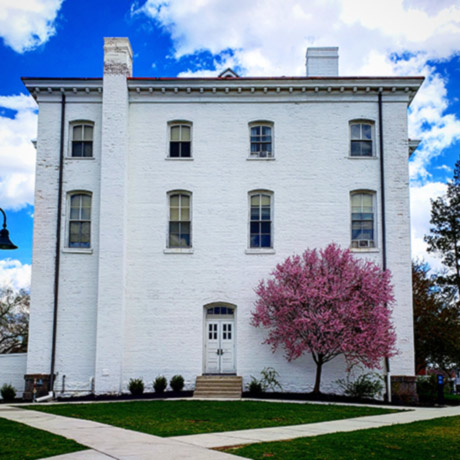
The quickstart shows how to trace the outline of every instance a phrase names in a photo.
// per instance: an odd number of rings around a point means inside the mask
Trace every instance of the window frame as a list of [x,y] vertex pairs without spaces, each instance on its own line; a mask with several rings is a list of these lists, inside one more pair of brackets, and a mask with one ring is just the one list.
[[[166,159],[171,160],[188,161],[193,159],[193,122],[186,120],[172,120],[167,123],[167,154]],[[171,156],[171,142],[177,142],[180,144],[184,143],[185,142],[189,142],[190,156]],[[172,129],[175,127],[180,127],[180,132],[182,132],[182,127],[188,127],[190,131],[190,141],[185,141],[180,140],[178,141],[172,141]],[[181,145],[179,147],[181,151]]]
[[[360,189],[358,190],[354,190],[350,192],[349,201],[350,205],[350,250],[358,252],[369,252],[378,251],[377,216],[377,195],[376,191],[367,189]],[[371,196],[372,202],[372,210],[373,218],[372,220],[373,224],[372,228],[373,234],[373,240],[358,239],[356,240],[353,239],[353,222],[359,221],[360,222],[364,221],[363,219],[359,220],[353,220],[353,205],[352,200],[355,195],[366,195]],[[364,246],[360,246],[360,241],[372,241],[371,245]],[[356,247],[354,244],[355,240],[357,243]],[[362,203],[361,206],[362,209]]]
[[[349,153],[348,154],[349,158],[356,159],[365,159],[376,158],[376,145],[375,121],[371,119],[354,119],[349,121],[349,128],[348,149]],[[371,155],[352,155],[352,145],[353,141],[358,142],[371,142]],[[360,132],[360,139],[352,139],[352,126],[358,125],[370,125],[371,131],[371,138],[369,141],[362,138],[362,126]]]
[[[93,193],[89,191],[85,190],[74,190],[67,193],[67,207],[66,230],[66,235],[64,249],[66,249],[66,252],[92,252],[92,239],[93,205]],[[89,241],[88,246],[77,245],[71,244],[71,222],[89,223]],[[77,196],[86,196],[90,198],[90,206],[89,219],[71,219],[72,205],[72,199]],[[82,205],[81,207],[81,200],[79,209],[81,214]]]
[[[95,122],[91,120],[74,120],[69,123],[69,148],[67,157],[68,159],[83,160],[89,160],[94,159],[94,146],[95,126]],[[73,150],[74,142],[91,142],[91,156],[79,156],[73,155]],[[84,141],[84,131],[85,127],[92,127],[92,137],[91,141]],[[74,129],[78,127],[82,127],[82,141],[74,141]]]
[[[273,253],[274,251],[274,194],[272,191],[264,189],[259,189],[248,192],[248,237],[247,248],[246,253],[264,253],[262,252]],[[270,200],[270,246],[251,246],[251,224],[255,222],[261,223],[265,221],[261,219],[261,215],[259,215],[260,219],[256,221],[251,219],[251,201],[254,196],[261,196],[263,195],[268,196]],[[259,198],[259,206],[260,212],[262,204]],[[260,232],[259,236],[263,234]]]
[[[256,120],[248,123],[249,139],[249,146],[248,159],[251,160],[263,160],[261,161],[273,160],[275,159],[274,138],[274,122],[267,120]],[[263,156],[259,154],[252,154],[252,128],[259,128],[267,127],[271,129],[270,136],[271,140],[270,141],[271,151],[271,155]],[[264,142],[254,142],[256,144],[260,144]],[[261,133],[259,136],[262,137]]]
[[[166,243],[166,248],[165,252],[193,252],[193,241],[192,224],[193,220],[192,207],[193,203],[192,199],[193,195],[192,192],[185,190],[172,190],[167,193],[167,220]],[[189,199],[189,221],[171,221],[171,198],[176,195],[183,196],[187,196]],[[189,246],[172,246],[170,238],[171,238],[171,222],[189,222],[189,239],[190,243]],[[182,206],[179,206],[179,213],[183,212],[182,211]],[[178,202],[181,203],[181,197]]]

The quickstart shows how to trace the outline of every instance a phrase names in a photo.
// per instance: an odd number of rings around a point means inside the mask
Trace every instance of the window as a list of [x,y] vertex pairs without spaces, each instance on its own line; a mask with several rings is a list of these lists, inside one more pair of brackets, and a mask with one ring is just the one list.
[[352,227],[351,231],[352,235],[351,239],[352,239],[351,243],[352,248],[371,248],[375,247],[375,232],[374,234],[375,221],[374,200],[375,194],[368,192],[359,192],[351,194],[351,215]]
[[268,193],[252,193],[250,196],[250,248],[272,248],[272,195]]
[[273,128],[272,124],[266,123],[262,124],[256,123],[258,124],[250,124],[250,158],[273,158],[272,138],[272,134]]
[[191,248],[191,194],[182,192],[180,193],[171,193],[169,196],[169,227],[168,248]]
[[373,124],[369,122],[363,121],[353,122],[350,125],[351,144],[350,151],[350,155],[354,157],[369,157],[373,156]]
[[170,141],[169,158],[191,158],[191,124],[171,124],[170,127]]
[[93,124],[89,123],[80,123],[71,126],[72,134],[72,139],[71,156],[74,157],[87,158],[93,156]]
[[91,224],[91,195],[87,193],[75,193],[70,196],[69,230],[69,235],[68,246],[71,248],[90,248]]

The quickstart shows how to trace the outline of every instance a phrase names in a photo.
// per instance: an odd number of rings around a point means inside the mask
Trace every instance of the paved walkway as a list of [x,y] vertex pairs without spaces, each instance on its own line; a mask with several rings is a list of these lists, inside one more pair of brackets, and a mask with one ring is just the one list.
[[18,422],[72,439],[91,449],[49,458],[47,460],[135,460],[153,459],[170,460],[224,460],[238,457],[221,452],[209,450],[211,448],[269,441],[273,441],[320,435],[330,433],[351,431],[400,424],[449,416],[460,416],[460,407],[434,408],[417,408],[401,413],[362,417],[343,420],[291,426],[267,428],[164,438],[115,427],[91,421],[26,410],[19,407],[1,405],[0,410],[0,417]]

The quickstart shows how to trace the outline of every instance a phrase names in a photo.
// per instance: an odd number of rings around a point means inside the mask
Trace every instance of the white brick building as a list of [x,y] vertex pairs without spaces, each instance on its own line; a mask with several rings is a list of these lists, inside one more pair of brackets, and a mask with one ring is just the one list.
[[[260,279],[267,277],[276,264],[291,254],[335,242],[392,270],[397,302],[393,315],[400,355],[391,360],[391,374],[414,375],[408,165],[407,109],[423,78],[384,78],[338,77],[337,48],[308,50],[308,77],[240,78],[229,72],[217,78],[132,78],[132,54],[128,39],[112,38],[105,40],[104,78],[88,79],[25,78],[23,82],[39,103],[31,318],[27,375],[49,375],[54,366],[56,394],[94,391],[100,393],[125,391],[130,378],[142,377],[149,390],[156,375],[182,374],[189,389],[202,373],[235,373],[247,380],[268,365],[278,370],[285,391],[307,391],[313,388],[315,366],[309,355],[288,364],[281,351],[275,354],[263,343],[264,331],[250,327],[250,315],[255,299],[254,289]],[[322,390],[328,391],[344,372],[344,362],[338,357],[324,366]],[[382,145],[384,154],[384,202],[382,198]]]

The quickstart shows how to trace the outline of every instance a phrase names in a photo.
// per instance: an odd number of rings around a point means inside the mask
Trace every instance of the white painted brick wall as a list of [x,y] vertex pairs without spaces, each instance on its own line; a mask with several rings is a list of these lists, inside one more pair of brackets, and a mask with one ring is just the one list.
[[[203,371],[204,304],[220,301],[236,304],[237,372],[247,382],[265,366],[275,367],[286,390],[303,391],[313,388],[314,364],[309,356],[287,363],[281,350],[274,354],[263,342],[264,332],[248,325],[255,298],[254,289],[260,279],[267,276],[277,263],[294,253],[335,242],[346,248],[350,242],[350,190],[368,189],[377,191],[377,224],[381,225],[379,159],[349,159],[349,120],[363,118],[378,121],[377,96],[298,98],[287,102],[273,98],[259,103],[236,97],[225,103],[215,97],[202,104],[199,97],[168,103],[160,96],[133,97],[127,113],[129,136],[123,134],[123,101],[110,105],[109,100],[124,91],[121,79],[104,94],[104,111],[99,104],[69,104],[67,117],[95,120],[95,160],[68,160],[64,169],[65,190],[83,189],[93,191],[93,254],[63,253],[62,258],[57,357],[58,387],[66,374],[66,390],[89,390],[89,378],[96,375],[96,392],[125,390],[130,378],[143,377],[149,390],[156,375],[183,374],[189,388]],[[386,170],[388,266],[393,271],[396,301],[394,317],[400,355],[392,360],[392,373],[413,375],[412,307],[411,302],[407,124],[407,101],[397,95],[384,97],[384,123]],[[31,337],[27,372],[49,372],[54,258],[53,238],[56,214],[57,172],[60,109],[58,104],[40,104],[34,248]],[[248,191],[265,188],[274,192],[274,254],[246,255],[248,241]],[[165,254],[167,226],[167,192],[178,188],[193,192],[193,254]],[[178,118],[193,121],[193,161],[167,161],[167,122]],[[274,161],[249,161],[249,122],[262,119],[274,122]],[[322,390],[331,390],[336,379],[344,377],[344,359],[338,358],[324,366]],[[379,252],[356,254],[381,263],[381,233],[378,229]],[[101,125],[106,127],[101,141]]]
[[27,354],[25,353],[16,353],[14,354],[0,354],[0,387],[7,383],[11,385],[16,389],[16,398],[21,398],[24,390],[24,376],[26,372]]

